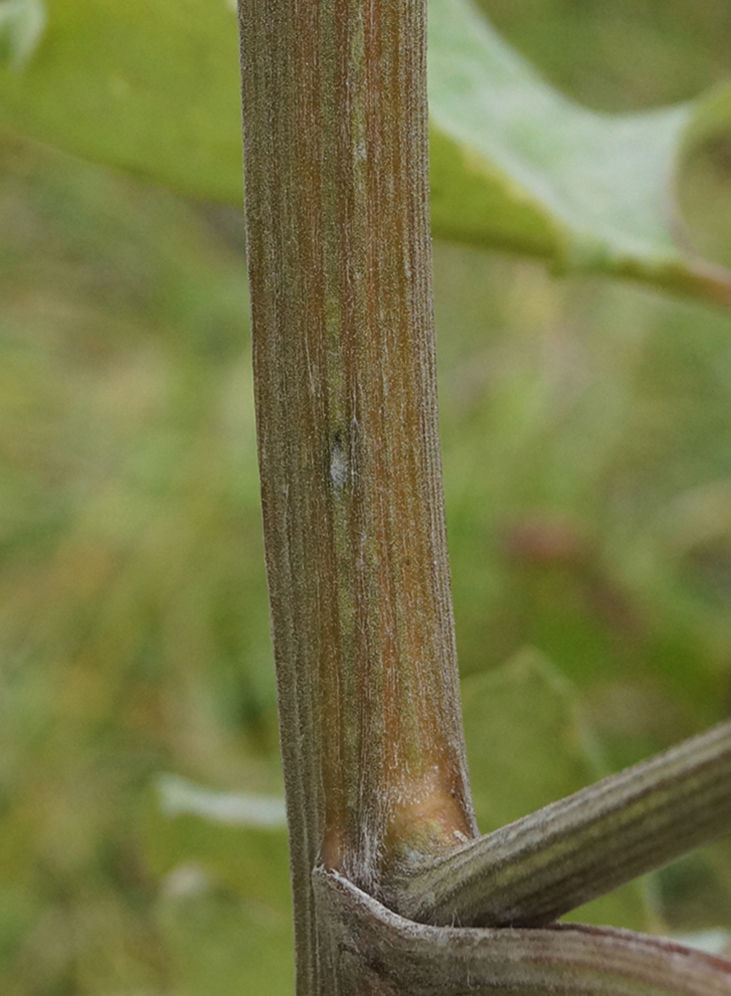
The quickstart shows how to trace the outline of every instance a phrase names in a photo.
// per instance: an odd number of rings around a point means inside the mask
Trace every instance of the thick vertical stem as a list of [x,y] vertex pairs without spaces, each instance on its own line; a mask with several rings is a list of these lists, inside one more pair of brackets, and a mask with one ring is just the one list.
[[428,194],[424,0],[240,0],[247,222],[262,500],[293,870],[299,992],[324,992],[311,875],[318,862],[341,872],[371,893],[411,856],[447,848],[475,833],[464,762],[443,514],[435,383]]

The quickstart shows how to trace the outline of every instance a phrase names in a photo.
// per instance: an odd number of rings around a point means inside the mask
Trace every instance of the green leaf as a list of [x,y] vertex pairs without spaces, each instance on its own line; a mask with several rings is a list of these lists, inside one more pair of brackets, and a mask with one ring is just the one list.
[[[470,774],[479,831],[487,833],[580,789],[605,774],[599,749],[582,715],[577,695],[568,681],[537,652],[527,649],[502,667],[465,679],[462,685],[463,710]],[[649,916],[642,883],[634,882],[583,907],[567,919],[647,930]]]
[[[694,102],[647,113],[617,116],[593,113],[561,95],[497,35],[468,0],[431,0],[429,43],[433,225],[435,236],[518,251],[544,259],[560,272],[603,272],[731,303],[731,282],[726,271],[706,265],[678,245],[670,195],[671,181],[687,148],[731,123],[731,88],[724,88]],[[49,0],[48,29],[31,61],[44,26],[41,0],[0,0],[0,12],[5,11],[6,65],[0,65],[0,124],[84,156],[164,183],[186,194],[240,203],[242,195],[240,123],[236,17],[232,0],[127,0],[123,5],[102,0]],[[14,70],[28,62],[22,75]]]
[[244,992],[278,994],[290,993],[293,988],[293,945],[288,852],[283,800],[275,797],[213,791],[172,775],[161,775],[150,798],[144,837],[149,865],[162,879],[156,922],[165,944],[177,990],[183,996],[227,996]]
[[590,112],[551,88],[525,60],[501,40],[468,0],[431,0],[429,93],[432,136],[432,214],[435,231],[462,240],[520,251],[546,259],[560,272],[608,273],[731,302],[731,282],[727,272],[704,264],[679,248],[670,203],[671,184],[684,152],[710,132],[731,125],[731,88],[726,88],[698,101],[647,113],[609,115]]
[[287,996],[294,991],[294,961],[291,916],[287,913],[245,900],[222,887],[195,866],[187,865],[172,872],[165,880],[156,911],[157,927],[165,943],[166,958],[175,984],[174,991],[182,996],[238,996],[244,993],[260,993],[269,996]]
[[0,66],[0,124],[81,156],[159,181],[183,193],[241,203],[242,191],[237,20],[230,0],[125,0],[124,4],[102,0],[48,0],[48,27],[42,44],[22,75]]
[[692,852],[658,873],[657,886],[663,917],[674,932],[705,932],[723,929],[727,935],[731,927],[731,838],[725,837]]
[[283,805],[279,799],[232,793],[221,793],[199,787],[177,776],[165,775],[158,780],[156,793],[150,797],[144,838],[149,865],[156,874],[164,876],[179,866],[194,863],[232,888],[246,901],[262,904],[273,910],[286,911],[290,906],[288,847]]

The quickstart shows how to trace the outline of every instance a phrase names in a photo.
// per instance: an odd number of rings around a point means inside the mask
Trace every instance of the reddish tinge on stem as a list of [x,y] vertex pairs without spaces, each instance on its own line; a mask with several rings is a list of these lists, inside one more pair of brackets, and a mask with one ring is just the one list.
[[300,973],[316,972],[311,870],[321,861],[375,894],[393,866],[458,843],[475,833],[464,760],[445,536],[437,419],[429,225],[424,0],[330,0],[298,4],[288,0],[241,0],[241,19],[246,197],[256,394],[264,524],[294,880],[298,951],[309,945],[311,964],[300,959]]

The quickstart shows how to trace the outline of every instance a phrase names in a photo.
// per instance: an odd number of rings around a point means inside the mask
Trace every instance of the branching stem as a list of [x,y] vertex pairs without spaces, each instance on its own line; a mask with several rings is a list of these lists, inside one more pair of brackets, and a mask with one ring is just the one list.
[[490,926],[545,925],[563,914],[641,874],[656,869],[689,850],[731,830],[731,723],[725,723],[668,751],[610,777],[432,861],[427,867],[404,882],[392,901],[399,911],[420,922]]
[[383,996],[524,996],[731,996],[731,963],[668,941],[627,931],[577,925],[537,929],[484,929],[425,926],[398,916],[336,874],[315,872],[316,891],[322,908],[330,911],[331,937],[341,979],[340,993],[350,993],[359,980],[368,979],[373,987],[366,991]]
[[[304,996],[359,996],[473,992],[605,994],[609,996],[731,996],[731,967],[643,939],[577,931],[458,931],[413,923],[541,923],[731,826],[731,727],[724,727],[472,844],[462,845],[476,834],[465,764],[445,535],[437,418],[429,217],[424,0],[239,0],[248,248],[259,460],[294,892],[298,993]],[[389,896],[406,921],[378,903]],[[679,982],[670,986],[674,957]]]

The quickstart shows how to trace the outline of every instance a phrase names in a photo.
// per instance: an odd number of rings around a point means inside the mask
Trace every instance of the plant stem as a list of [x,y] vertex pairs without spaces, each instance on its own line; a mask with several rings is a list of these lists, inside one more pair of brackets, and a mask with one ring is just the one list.
[[428,194],[424,0],[320,0],[240,0],[247,227],[262,501],[294,888],[299,992],[321,992],[323,967],[310,874],[318,861],[343,873],[373,894],[404,859],[451,847],[475,834],[464,759],[445,537],[436,403]]
[[421,922],[478,926],[534,926],[549,923],[561,915],[643,873],[656,869],[696,846],[731,830],[731,723],[726,723],[468,844],[433,862],[403,883],[392,899],[401,913]]
[[668,941],[627,931],[579,925],[563,925],[540,929],[485,929],[442,927],[415,923],[392,912],[336,874],[320,872],[315,882],[322,905],[331,906],[332,942],[344,978],[343,993],[347,993],[364,978],[371,980],[371,992],[383,996],[494,996],[501,993],[507,996],[729,996],[731,992],[731,962]]
[[730,826],[731,730],[720,729],[476,842],[464,755],[446,549],[437,422],[428,197],[424,0],[240,0],[246,203],[256,402],[264,526],[293,880],[299,996],[484,991],[582,993],[706,996],[729,992],[729,967],[648,941],[588,931],[458,931],[413,923],[383,909],[379,898],[435,923],[541,923]]

